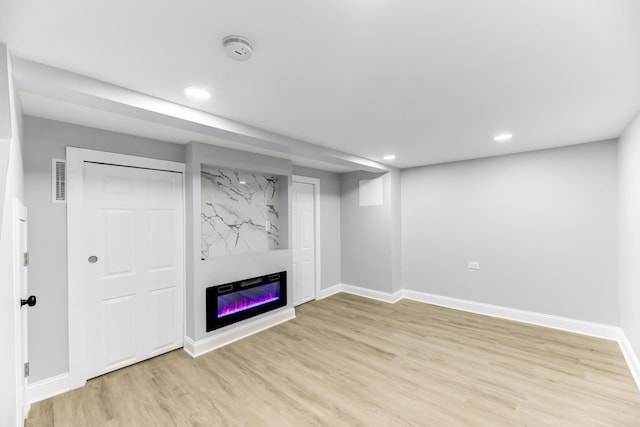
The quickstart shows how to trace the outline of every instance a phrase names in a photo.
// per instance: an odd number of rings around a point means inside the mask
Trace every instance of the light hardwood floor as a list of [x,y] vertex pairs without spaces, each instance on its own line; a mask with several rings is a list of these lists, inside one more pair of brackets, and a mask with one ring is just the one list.
[[342,294],[298,307],[296,319],[193,360],[181,349],[89,381],[86,387],[34,404],[26,426],[47,426],[448,426],[640,426],[640,395],[616,343],[508,321],[481,316],[405,300],[393,305]]

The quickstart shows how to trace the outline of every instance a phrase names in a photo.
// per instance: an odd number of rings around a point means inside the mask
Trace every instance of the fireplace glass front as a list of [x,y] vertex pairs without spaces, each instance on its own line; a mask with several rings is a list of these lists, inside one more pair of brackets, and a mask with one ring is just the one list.
[[275,309],[286,305],[286,271],[220,285],[210,287],[206,289],[206,314],[207,332]]

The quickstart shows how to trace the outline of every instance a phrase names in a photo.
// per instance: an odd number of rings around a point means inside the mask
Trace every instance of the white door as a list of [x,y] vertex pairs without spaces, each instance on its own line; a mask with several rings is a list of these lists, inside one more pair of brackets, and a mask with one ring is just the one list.
[[91,378],[183,346],[183,234],[182,173],[92,163],[86,162],[84,166],[84,233],[86,321],[86,377]]
[[292,229],[293,285],[293,294],[294,306],[307,302],[315,298],[315,244],[314,191],[314,184],[298,182],[293,181],[293,204],[292,212],[293,216]]
[[[27,263],[25,257],[25,253],[27,253],[27,208],[18,200],[14,198],[14,246],[15,250],[14,261],[14,268],[16,284],[15,286],[19,289],[20,299],[27,299],[28,292],[27,285]],[[27,393],[27,376],[24,370],[24,364],[28,362],[28,349],[27,345],[28,339],[27,321],[28,305],[21,306],[18,328],[18,334],[20,342],[18,352],[18,359],[19,363],[18,370],[18,415],[26,416],[29,407],[29,403]]]

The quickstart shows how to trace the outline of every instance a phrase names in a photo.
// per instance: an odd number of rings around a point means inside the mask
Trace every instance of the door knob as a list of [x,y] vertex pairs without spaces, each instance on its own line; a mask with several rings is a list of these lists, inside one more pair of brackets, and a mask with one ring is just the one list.
[[98,261],[98,257],[94,255],[88,258],[88,262],[94,264],[92,263],[96,263]]
[[37,296],[32,295],[25,299],[21,299],[21,307],[25,305],[27,305],[30,307],[31,307],[35,306],[37,302],[36,297]]

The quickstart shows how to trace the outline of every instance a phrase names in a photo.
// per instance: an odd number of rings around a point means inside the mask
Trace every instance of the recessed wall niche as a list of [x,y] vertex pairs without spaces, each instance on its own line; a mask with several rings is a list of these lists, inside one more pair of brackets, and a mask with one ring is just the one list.
[[286,177],[256,173],[227,170],[201,165],[201,259],[205,259],[218,256],[251,252],[280,249],[280,193],[281,181],[287,182]]

